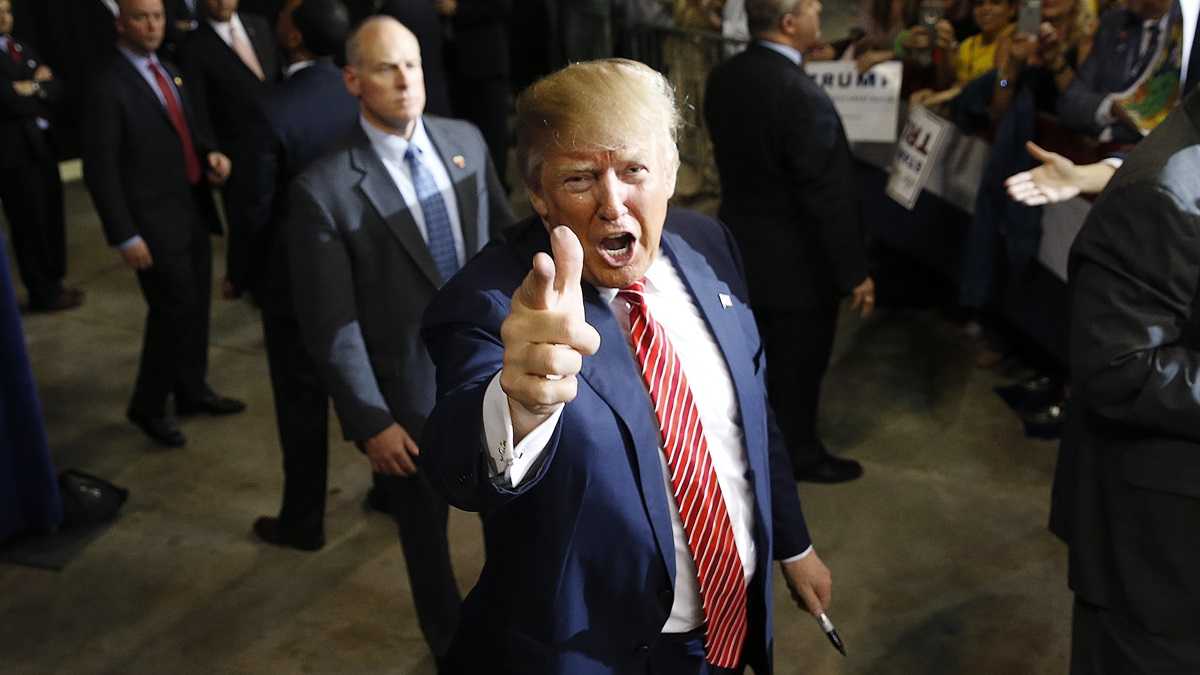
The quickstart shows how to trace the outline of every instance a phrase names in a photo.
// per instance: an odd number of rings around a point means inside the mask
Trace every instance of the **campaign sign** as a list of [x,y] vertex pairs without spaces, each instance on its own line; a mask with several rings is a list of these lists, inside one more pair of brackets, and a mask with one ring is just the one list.
[[886,187],[886,194],[907,209],[912,210],[935,165],[951,123],[937,116],[922,106],[912,106],[909,111],[908,119],[897,143],[889,172],[889,177]]
[[902,79],[902,67],[899,61],[890,61],[877,65],[865,73],[858,73],[854,61],[819,61],[805,63],[805,69],[814,82],[823,88],[832,100],[838,112],[850,142],[869,142],[892,143],[896,141]]

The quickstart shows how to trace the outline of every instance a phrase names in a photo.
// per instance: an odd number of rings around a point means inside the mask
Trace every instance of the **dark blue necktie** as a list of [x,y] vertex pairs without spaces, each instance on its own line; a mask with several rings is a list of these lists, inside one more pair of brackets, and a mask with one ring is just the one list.
[[405,159],[409,167],[424,221],[427,238],[427,245],[444,284],[461,266],[457,254],[448,211],[444,200],[430,172],[419,157],[420,150],[410,144],[405,154]]

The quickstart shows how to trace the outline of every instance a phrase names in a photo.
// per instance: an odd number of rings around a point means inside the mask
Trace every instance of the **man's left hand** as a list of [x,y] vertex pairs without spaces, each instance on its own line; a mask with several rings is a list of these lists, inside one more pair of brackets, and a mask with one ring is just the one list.
[[53,71],[46,65],[41,65],[34,71],[33,78],[34,80],[40,83],[48,82],[54,79]]
[[851,309],[861,310],[861,315],[864,319],[870,316],[875,306],[875,286],[872,278],[868,276],[865,280],[853,289]]
[[804,557],[781,565],[787,585],[797,606],[816,616],[830,607],[832,595],[832,578],[829,570],[814,550]]
[[214,186],[220,186],[224,184],[230,175],[231,169],[231,160],[225,155],[219,152],[210,152],[207,156],[208,165],[207,176],[208,182]]

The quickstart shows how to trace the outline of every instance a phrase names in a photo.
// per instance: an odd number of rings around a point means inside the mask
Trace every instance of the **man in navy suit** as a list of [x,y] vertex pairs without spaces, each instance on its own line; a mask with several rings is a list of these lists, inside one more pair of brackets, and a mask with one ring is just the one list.
[[263,99],[264,130],[254,135],[256,145],[247,167],[252,187],[242,228],[231,228],[228,253],[227,286],[234,297],[249,289],[261,310],[284,469],[284,499],[277,517],[263,516],[254,523],[255,534],[268,543],[308,550],[322,548],[328,456],[328,393],[321,383],[315,364],[304,348],[292,300],[284,227],[287,217],[287,189],[294,177],[353,131],[359,112],[358,101],[346,91],[340,69],[333,63],[333,56],[343,48],[350,26],[348,11],[339,0],[288,0],[277,21],[277,38],[287,54],[286,80]]
[[456,672],[597,674],[606,673],[731,673],[750,665],[758,673],[771,673],[773,588],[770,560],[780,559],[786,582],[807,609],[817,613],[830,604],[831,576],[813,549],[792,478],[790,461],[766,400],[762,344],[749,307],[740,257],[729,231],[707,216],[668,208],[679,163],[675,139],[680,120],[668,81],[643,64],[619,59],[575,64],[534,84],[518,101],[518,161],[537,215],[513,227],[505,242],[491,245],[448,282],[426,311],[423,337],[437,367],[439,399],[425,430],[420,460],[429,478],[454,506],[484,513],[488,556],[478,584],[464,602],[459,633],[448,657]]

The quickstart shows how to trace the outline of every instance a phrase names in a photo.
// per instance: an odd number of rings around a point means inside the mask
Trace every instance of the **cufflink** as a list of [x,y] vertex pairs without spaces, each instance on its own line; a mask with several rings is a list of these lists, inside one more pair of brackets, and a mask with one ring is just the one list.
[[452,162],[457,168],[461,169],[465,168],[465,158],[461,155],[454,155],[451,159]]
[[723,293],[718,293],[719,299],[722,306],[725,309],[731,308],[733,306],[733,302],[731,296],[727,294]]
[[181,77],[177,76],[175,77],[174,78],[174,82],[177,87],[181,87],[183,85],[183,81]]

